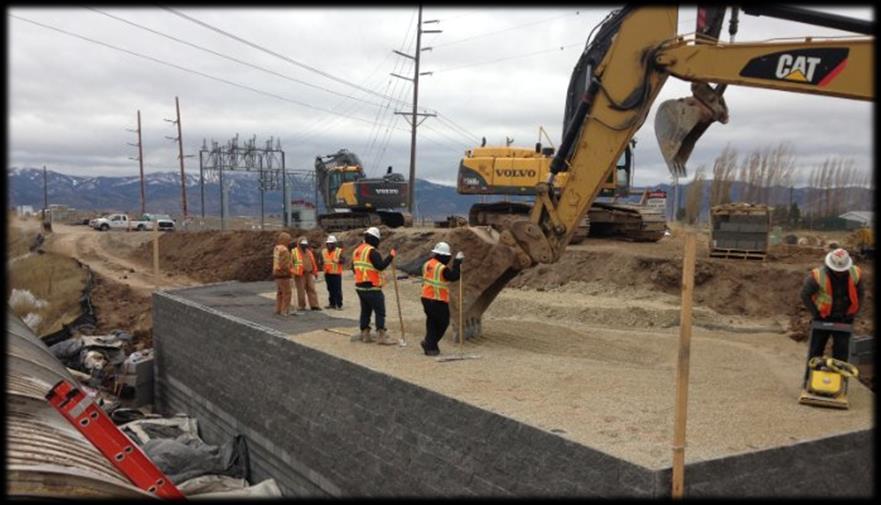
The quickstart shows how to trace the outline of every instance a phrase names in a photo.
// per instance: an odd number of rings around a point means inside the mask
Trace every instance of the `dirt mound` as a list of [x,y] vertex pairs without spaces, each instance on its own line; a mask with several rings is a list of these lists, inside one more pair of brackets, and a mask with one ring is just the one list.
[[[794,339],[805,338],[809,316],[799,297],[802,284],[809,269],[823,260],[816,250],[780,247],[773,250],[767,262],[710,259],[704,253],[697,256],[695,278],[695,304],[724,315],[789,320]],[[593,283],[606,289],[619,291],[631,289],[679,296],[681,279],[681,250],[677,243],[659,243],[644,247],[626,243],[588,242],[586,246],[568,249],[557,263],[541,265],[522,271],[511,280],[507,287],[545,291],[556,290],[572,282]],[[271,280],[271,254],[277,231],[207,231],[163,234],[160,239],[161,268],[167,272],[184,274],[205,283],[233,280],[245,282]],[[444,240],[450,243],[453,252],[464,250],[473,275],[479,275],[489,249],[465,229],[391,229],[381,226],[382,240],[378,249],[385,255],[392,247],[398,250],[397,268],[416,276],[436,242]],[[857,325],[858,333],[872,334],[873,330],[873,265],[866,262],[863,266],[866,285],[866,301]],[[350,268],[352,251],[362,239],[363,230],[352,230],[334,234],[345,251],[345,267]],[[322,246],[327,235],[320,230],[292,230],[291,237],[306,236],[315,248]],[[145,243],[136,252],[137,260],[145,265],[152,265],[152,243]]]
[[124,284],[111,280],[99,275],[95,275],[91,292],[91,300],[95,310],[96,323],[95,334],[107,334],[114,330],[121,329],[131,333],[134,338],[132,343],[135,349],[148,348],[152,347],[152,316],[150,296],[144,294]]

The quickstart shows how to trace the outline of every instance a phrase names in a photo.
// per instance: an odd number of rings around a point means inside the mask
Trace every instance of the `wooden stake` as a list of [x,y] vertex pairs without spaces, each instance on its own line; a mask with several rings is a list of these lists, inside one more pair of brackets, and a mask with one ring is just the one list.
[[391,265],[392,269],[393,278],[393,282],[395,291],[397,310],[399,317],[400,324],[401,330],[401,335],[399,343],[400,346],[406,346],[405,333],[404,329],[404,325],[400,303],[399,292],[397,280],[396,269],[395,265],[396,261],[396,257],[393,257]]
[[154,220],[153,223],[154,230],[153,249],[153,262],[154,278],[157,288],[159,284],[159,237],[158,222]]
[[690,346],[695,259],[695,233],[692,229],[685,232],[685,242],[682,277],[680,332],[676,387],[676,398],[674,428],[672,477],[672,498],[681,500],[684,490],[684,461],[686,434],[687,404],[689,369]]

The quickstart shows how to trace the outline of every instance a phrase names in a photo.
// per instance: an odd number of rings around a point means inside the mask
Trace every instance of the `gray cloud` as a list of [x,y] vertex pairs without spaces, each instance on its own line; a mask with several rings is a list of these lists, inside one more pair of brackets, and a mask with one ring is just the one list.
[[[125,144],[134,141],[135,111],[141,109],[146,171],[176,169],[177,147],[163,137],[177,134],[163,119],[174,117],[174,95],[181,99],[186,152],[196,154],[204,138],[224,141],[234,135],[281,138],[290,167],[309,169],[315,156],[346,147],[359,153],[374,174],[389,164],[406,173],[409,161],[409,134],[406,122],[392,112],[408,108],[405,104],[384,104],[382,99],[311,73],[159,9],[100,9],[114,15],[285,75],[384,106],[379,108],[298,84],[168,40],[86,9],[15,8],[8,13],[37,21],[348,117],[343,117],[259,94],[83,41],[15,19],[9,18],[9,165],[42,166],[73,174],[136,175],[135,148]],[[490,143],[502,143],[507,135],[523,146],[536,142],[540,124],[558,141],[568,78],[589,31],[609,12],[607,8],[500,9],[483,7],[475,10],[426,8],[424,18],[442,20],[425,28],[442,28],[445,33],[425,35],[422,71],[433,71],[420,85],[420,106],[440,112],[441,118],[428,118],[418,137],[417,175],[434,181],[453,183],[460,156],[484,135]],[[389,76],[389,72],[412,74],[411,62],[391,53],[392,48],[412,53],[414,9],[271,9],[180,9],[185,13],[363,87],[411,101],[410,83]],[[728,142],[742,152],[781,142],[791,142],[805,168],[829,156],[850,156],[866,171],[872,166],[872,103],[732,87],[726,93],[732,122],[711,127],[695,151],[689,169],[708,165]],[[843,35],[837,31],[760,17],[742,16],[738,40],[762,40],[774,37]],[[638,185],[666,182],[669,177],[654,141],[652,111],[638,135]],[[657,101],[689,95],[688,84],[671,78]],[[680,9],[680,33],[693,30],[694,8]],[[870,8],[823,9],[865,19],[874,17]],[[481,34],[529,23],[534,24],[485,36]],[[197,161],[187,160],[188,171],[197,171]],[[550,51],[528,57],[505,59],[546,50]],[[450,126],[450,119],[469,133]]]

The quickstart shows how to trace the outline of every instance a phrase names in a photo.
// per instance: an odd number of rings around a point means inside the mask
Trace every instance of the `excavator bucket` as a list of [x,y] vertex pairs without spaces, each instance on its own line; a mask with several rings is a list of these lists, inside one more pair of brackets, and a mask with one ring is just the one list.
[[466,255],[462,265],[463,295],[461,306],[463,326],[460,330],[460,303],[458,283],[450,283],[450,298],[451,320],[457,342],[461,333],[468,339],[482,336],[482,317],[484,312],[504,287],[523,267],[525,263],[522,251],[516,246],[505,244],[499,232],[490,227],[468,227],[451,229],[447,240],[455,251],[461,251]]
[[655,134],[663,157],[672,175],[677,178],[686,176],[686,164],[697,141],[710,125],[716,121],[728,123],[728,111],[721,94],[722,88],[717,92],[704,83],[695,83],[692,87],[694,96],[666,101],[659,105],[655,118]]

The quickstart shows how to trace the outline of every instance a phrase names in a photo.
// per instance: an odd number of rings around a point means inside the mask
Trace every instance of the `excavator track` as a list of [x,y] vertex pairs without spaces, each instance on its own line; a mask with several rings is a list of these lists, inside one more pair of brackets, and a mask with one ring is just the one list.
[[601,202],[594,202],[589,210],[587,219],[591,222],[590,237],[604,237],[641,242],[657,242],[665,236],[666,226],[666,220],[660,212],[647,210],[641,207],[623,204],[613,204]]
[[408,213],[380,211],[374,212],[344,212],[324,214],[318,216],[318,225],[328,232],[335,232],[383,225],[393,228],[405,226],[412,226],[412,216]]
[[[579,244],[589,237],[606,238],[644,242],[655,242],[664,237],[666,222],[662,214],[656,211],[651,211],[635,206],[594,202],[570,240],[570,244]],[[469,226],[490,226],[498,230],[504,230],[512,219],[527,217],[531,209],[531,204],[514,202],[497,202],[485,204],[476,204],[471,207],[469,214]]]

